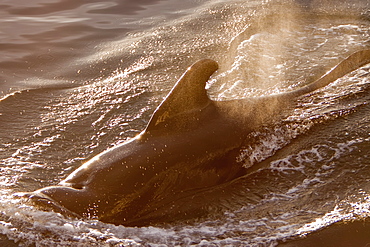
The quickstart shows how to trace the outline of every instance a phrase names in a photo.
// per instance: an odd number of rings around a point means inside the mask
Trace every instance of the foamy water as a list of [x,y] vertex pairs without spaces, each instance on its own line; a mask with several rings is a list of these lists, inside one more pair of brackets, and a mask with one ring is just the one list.
[[370,146],[369,65],[362,68],[307,96],[300,97],[294,105],[284,113],[280,121],[269,123],[252,133],[237,158],[241,165],[250,168],[250,174],[195,196],[193,200],[203,200],[211,209],[209,216],[193,221],[145,227],[128,227],[111,225],[92,219],[79,220],[68,218],[56,213],[42,211],[25,200],[14,197],[13,193],[36,190],[45,186],[57,184],[87,159],[112,146],[134,137],[143,129],[155,108],[189,65],[201,58],[211,58],[219,63],[220,68],[211,78],[208,87],[210,97],[219,100],[253,97],[288,91],[306,84],[320,76],[342,59],[357,50],[369,48],[369,4],[365,1],[343,1],[334,5],[328,1],[190,1],[169,0],[138,3],[134,1],[77,3],[72,1],[3,1],[0,8],[0,31],[2,54],[0,61],[0,183],[1,199],[0,233],[22,246],[226,246],[274,246],[284,240],[319,229],[338,221],[368,217],[370,188],[368,167]]

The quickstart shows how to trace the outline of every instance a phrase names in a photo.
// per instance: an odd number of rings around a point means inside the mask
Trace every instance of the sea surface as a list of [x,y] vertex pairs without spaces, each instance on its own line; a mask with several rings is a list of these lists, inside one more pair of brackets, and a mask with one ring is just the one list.
[[142,131],[153,112],[188,66],[202,58],[215,59],[219,64],[219,69],[207,84],[209,96],[214,100],[240,99],[280,93],[298,88],[318,78],[340,61],[356,51],[370,48],[370,4],[368,0],[111,0],[104,1],[46,0],[1,0],[0,8],[0,232],[4,246],[249,246],[273,246],[308,233],[317,231],[336,222],[366,219],[370,214],[370,64],[365,66],[310,94],[292,100],[293,107],[286,110],[280,120],[263,126],[251,134],[253,141],[242,148],[238,158],[242,166],[257,167],[254,172],[222,186],[229,196],[217,199],[219,212],[198,220],[144,227],[126,227],[103,223],[93,218],[80,220],[41,210],[15,194],[56,184],[89,158],[108,148],[130,139]]

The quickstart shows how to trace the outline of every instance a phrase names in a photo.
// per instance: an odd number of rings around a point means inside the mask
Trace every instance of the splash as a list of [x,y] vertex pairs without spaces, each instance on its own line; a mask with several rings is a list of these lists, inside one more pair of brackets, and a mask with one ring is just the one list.
[[296,232],[296,234],[301,236],[320,229],[340,221],[345,222],[349,222],[355,220],[364,219],[370,216],[370,194],[362,190],[358,190],[358,195],[353,195],[347,199],[344,200],[335,206],[333,210],[327,213],[322,217],[318,218],[314,221],[306,224],[298,229]]

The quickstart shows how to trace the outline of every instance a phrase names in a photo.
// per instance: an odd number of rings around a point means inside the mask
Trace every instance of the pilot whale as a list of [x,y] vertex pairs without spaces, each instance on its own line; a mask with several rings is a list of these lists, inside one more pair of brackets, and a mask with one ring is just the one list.
[[[211,75],[219,68],[215,61],[208,59],[200,60],[188,68],[153,114],[145,129],[133,139],[102,152],[85,163],[57,185],[43,188],[25,195],[40,206],[71,216],[98,219],[104,222],[132,226],[138,226],[198,217],[201,210],[197,211],[197,203],[191,200],[192,196],[205,190],[233,180],[246,174],[246,168],[236,161],[240,148],[248,135],[269,121],[276,119],[283,108],[292,104],[295,98],[313,91],[370,62],[370,50],[362,50],[351,55],[317,80],[296,90],[276,95],[227,101],[213,101],[208,98],[205,86]],[[179,206],[175,203],[184,202],[182,198],[188,198],[185,205]]]

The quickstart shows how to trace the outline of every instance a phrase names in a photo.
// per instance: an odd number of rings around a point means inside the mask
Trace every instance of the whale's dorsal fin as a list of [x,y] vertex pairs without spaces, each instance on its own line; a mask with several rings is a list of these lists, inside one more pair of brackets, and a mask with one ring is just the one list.
[[[187,114],[203,108],[209,104],[210,100],[207,95],[206,88],[205,90],[206,83],[211,75],[218,69],[218,65],[215,61],[208,59],[203,59],[190,66],[178,81],[164,100],[155,111],[146,129],[146,133],[160,128],[164,128],[169,127],[170,123],[187,120],[183,116]],[[180,123],[176,123],[177,127]]]

